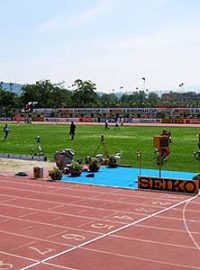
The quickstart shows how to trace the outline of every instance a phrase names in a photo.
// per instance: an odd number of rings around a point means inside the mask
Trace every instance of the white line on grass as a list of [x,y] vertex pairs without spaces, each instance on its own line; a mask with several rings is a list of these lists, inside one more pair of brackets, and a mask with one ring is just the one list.
[[21,270],[25,270],[33,268],[33,267],[38,265],[44,263],[44,264],[50,260],[54,259],[60,256],[68,253],[77,249],[85,246],[92,243],[111,235],[122,230],[130,227],[137,224],[156,216],[174,208],[185,203],[188,203],[198,197],[198,195],[195,196],[190,198],[183,201],[179,202],[164,209],[160,210],[157,212],[149,215],[145,217],[131,223],[125,225],[121,227],[109,232],[102,235],[98,236],[95,238],[78,245],[71,248],[63,251],[59,253],[42,260],[40,262],[34,263],[28,266],[21,269]]

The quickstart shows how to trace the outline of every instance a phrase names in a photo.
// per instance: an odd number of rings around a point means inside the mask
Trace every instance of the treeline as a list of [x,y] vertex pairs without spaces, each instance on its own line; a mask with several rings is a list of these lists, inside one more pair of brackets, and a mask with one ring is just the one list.
[[20,95],[10,91],[7,91],[0,87],[0,115],[8,116],[15,113],[26,107],[29,102],[35,102],[35,108],[71,108],[75,107],[84,108],[97,107],[95,108],[120,107],[154,107],[163,105],[164,106],[184,106],[188,105],[195,107],[199,107],[199,95],[193,92],[186,93],[182,93],[171,92],[167,94],[164,94],[160,97],[156,92],[142,91],[138,90],[130,94],[123,94],[119,97],[114,93],[105,93],[101,94],[97,92],[95,83],[78,79],[74,83],[71,89],[65,89],[62,84],[54,84],[47,80],[38,81],[34,84],[28,84],[23,86]]

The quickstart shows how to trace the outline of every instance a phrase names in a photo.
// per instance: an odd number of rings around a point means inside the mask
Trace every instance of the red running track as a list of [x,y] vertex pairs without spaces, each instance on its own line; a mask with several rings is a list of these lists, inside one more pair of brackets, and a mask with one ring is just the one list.
[[135,269],[162,270],[200,269],[200,198],[183,195],[111,188],[83,185],[26,179],[18,177],[10,177],[0,176],[0,270],[29,270],[57,270],[61,269],[72,270],[131,270]]

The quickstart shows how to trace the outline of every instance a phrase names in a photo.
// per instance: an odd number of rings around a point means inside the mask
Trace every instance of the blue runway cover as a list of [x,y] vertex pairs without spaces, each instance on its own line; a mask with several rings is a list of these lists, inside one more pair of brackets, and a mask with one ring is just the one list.
[[[137,189],[137,180],[139,175],[144,176],[159,177],[159,170],[147,169],[131,168],[121,167],[113,168],[101,167],[99,171],[100,172],[94,173],[94,177],[88,177],[86,176],[90,173],[84,172],[82,173],[80,177],[63,176],[62,179],[63,182],[69,182],[87,184],[106,186],[114,187],[129,188]],[[194,176],[198,173],[184,172],[172,171],[162,170],[161,173],[161,177],[166,178],[170,178],[188,180],[192,180],[193,176]]]

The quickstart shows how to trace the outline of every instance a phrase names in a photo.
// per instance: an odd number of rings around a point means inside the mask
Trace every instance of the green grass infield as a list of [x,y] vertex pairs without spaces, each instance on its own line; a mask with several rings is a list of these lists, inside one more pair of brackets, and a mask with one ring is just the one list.
[[9,124],[10,128],[10,133],[7,140],[3,142],[3,124],[0,124],[1,135],[0,144],[0,153],[26,154],[28,155],[33,152],[37,152],[37,147],[35,139],[36,136],[40,136],[41,142],[48,159],[52,161],[55,151],[66,148],[74,149],[75,153],[75,159],[85,159],[86,156],[94,156],[99,153],[104,153],[103,147],[100,143],[100,139],[101,135],[104,135],[106,145],[109,155],[123,151],[123,153],[120,164],[129,165],[133,167],[139,167],[139,161],[136,154],[138,150],[142,152],[141,164],[143,168],[157,168],[154,150],[153,139],[154,136],[161,134],[163,129],[170,131],[172,135],[172,142],[170,146],[171,153],[167,160],[163,166],[163,169],[168,170],[172,170],[194,172],[200,172],[200,161],[196,160],[193,153],[199,148],[197,147],[199,128],[191,127],[159,127],[123,126],[118,129],[111,125],[109,130],[105,130],[104,126],[92,125],[81,125],[77,124],[75,139],[71,141],[69,134],[69,124],[50,124],[46,125],[42,124]]

